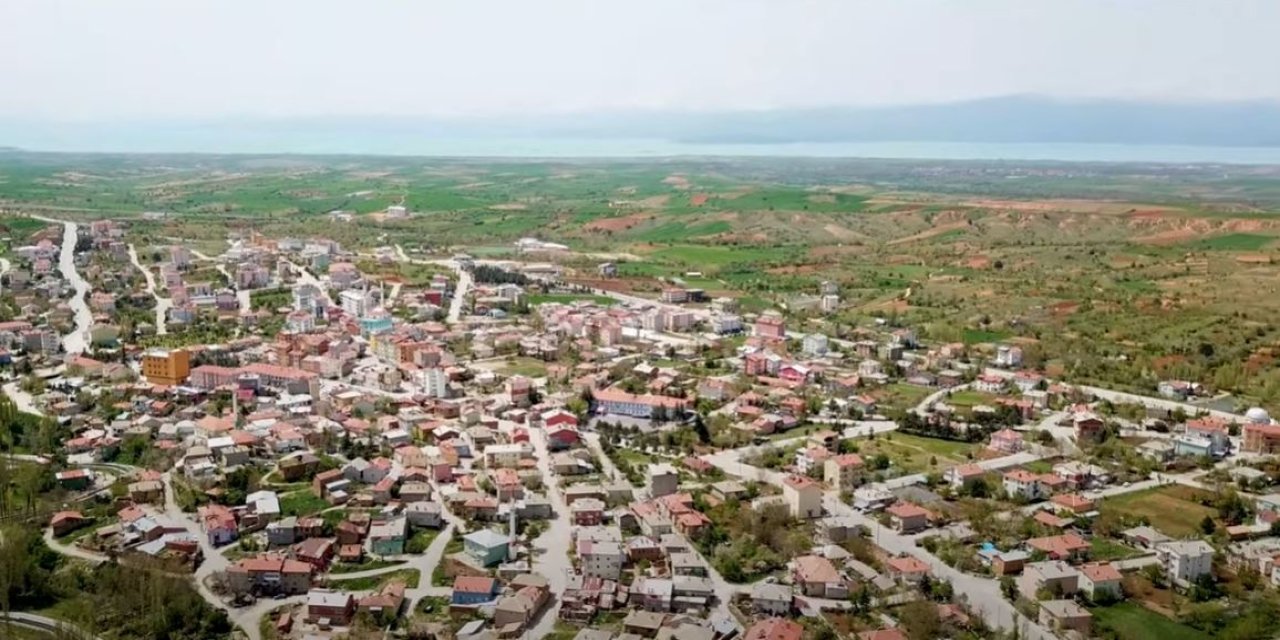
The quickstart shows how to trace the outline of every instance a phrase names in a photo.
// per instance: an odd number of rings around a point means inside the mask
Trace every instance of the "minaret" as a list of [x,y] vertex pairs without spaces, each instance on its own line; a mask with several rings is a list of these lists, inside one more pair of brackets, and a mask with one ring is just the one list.
[[508,535],[509,539],[508,546],[508,562],[515,561],[515,544],[518,528],[517,508],[516,507],[514,496],[508,498],[508,504],[510,505],[508,521]]

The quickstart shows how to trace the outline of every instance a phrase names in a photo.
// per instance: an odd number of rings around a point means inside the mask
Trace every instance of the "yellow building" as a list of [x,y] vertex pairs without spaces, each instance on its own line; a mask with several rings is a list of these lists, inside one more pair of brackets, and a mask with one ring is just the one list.
[[190,353],[184,349],[154,349],[144,352],[142,358],[142,373],[150,383],[162,385],[176,385],[184,383],[190,374]]

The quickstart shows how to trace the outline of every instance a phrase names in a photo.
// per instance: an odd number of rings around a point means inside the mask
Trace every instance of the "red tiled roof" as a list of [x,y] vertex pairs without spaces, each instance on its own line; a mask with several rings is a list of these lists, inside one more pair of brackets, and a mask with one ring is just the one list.
[[1089,563],[1079,567],[1080,572],[1094,582],[1120,581],[1122,576],[1119,570],[1109,563]]
[[930,512],[924,508],[909,502],[899,502],[886,509],[886,513],[901,519],[925,516],[926,518]]
[[1090,548],[1090,544],[1078,535],[1072,534],[1031,539],[1027,541],[1027,545],[1047,553],[1053,556],[1064,556],[1076,551]]
[[833,564],[825,558],[818,556],[801,556],[794,560],[796,573],[799,581],[806,583],[832,583],[839,581],[839,575]]
[[744,640],[800,640],[803,635],[803,627],[794,621],[782,618],[769,618],[753,624],[745,633]]
[[890,558],[887,562],[890,569],[895,572],[908,574],[927,573],[930,567],[924,562],[913,556],[904,556],[902,557]]
[[457,576],[455,580],[453,587],[454,592],[478,594],[492,594],[495,590],[495,580],[492,578],[476,576]]

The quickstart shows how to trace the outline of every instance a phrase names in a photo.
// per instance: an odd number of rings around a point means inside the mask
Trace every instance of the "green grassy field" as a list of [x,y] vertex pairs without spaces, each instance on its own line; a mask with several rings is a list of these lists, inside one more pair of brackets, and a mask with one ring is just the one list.
[[1215,517],[1216,513],[1213,509],[1190,500],[1197,490],[1179,485],[1171,485],[1107,498],[1100,504],[1100,510],[1136,518],[1146,518],[1152,526],[1168,535],[1175,537],[1193,536],[1199,532],[1199,525],[1206,516]]
[[1196,248],[1205,250],[1232,251],[1257,251],[1271,244],[1276,240],[1275,236],[1247,233],[1232,233],[1224,235],[1216,236],[1197,241],[1192,245]]
[[355,573],[389,567],[402,565],[405,561],[381,560],[370,560],[359,564],[340,563],[332,566],[329,573],[338,575],[350,573]]
[[285,516],[303,516],[317,513],[331,506],[324,499],[316,496],[308,489],[302,490],[280,496],[281,513]]
[[1209,636],[1191,627],[1181,624],[1131,601],[1104,607],[1097,607],[1090,609],[1098,627],[1110,630],[1120,640],[1207,640]]
[[888,408],[907,409],[917,405],[935,390],[927,387],[903,383],[891,383],[881,388],[874,393],[880,406]]
[[995,343],[1000,342],[1010,337],[1010,333],[1006,331],[971,329],[965,329],[963,332],[963,343],[968,344]]
[[1140,551],[1119,542],[1096,535],[1091,541],[1090,560],[1107,561],[1122,560],[1141,555]]
[[614,303],[614,299],[608,296],[589,294],[531,294],[526,297],[527,302],[531,305],[538,305],[552,303],[566,304],[578,301],[588,301],[606,305]]
[[422,573],[417,569],[402,569],[379,575],[358,578],[342,579],[330,579],[329,584],[331,588],[352,591],[365,591],[375,589],[392,581],[399,580],[404,582],[408,588],[417,588]]
[[730,223],[723,221],[710,222],[702,224],[688,224],[678,221],[664,224],[638,233],[630,234],[630,238],[641,242],[658,243],[677,242],[689,239],[726,233],[732,230]]
[[987,393],[970,390],[963,390],[951,394],[943,399],[943,401],[956,407],[971,407],[979,405],[984,405],[991,406],[994,402],[997,396]]
[[[883,436],[879,436],[873,440],[857,440],[859,452],[864,458],[879,454],[887,455],[892,463],[903,471],[913,473],[944,469],[949,466],[969,461],[969,454],[975,451],[978,446],[973,444],[929,438],[900,433],[894,433]],[[930,464],[932,460],[936,460],[936,465]]]
[[716,268],[722,268],[729,264],[746,263],[782,262],[790,255],[794,255],[794,251],[783,248],[759,247],[736,247],[716,245],[701,246],[697,245],[674,245],[651,251],[650,256],[656,259],[688,267],[693,270],[707,271]]
[[546,373],[546,363],[536,359],[524,357],[519,357],[505,363],[498,371],[506,376],[519,375],[529,377],[543,377]]

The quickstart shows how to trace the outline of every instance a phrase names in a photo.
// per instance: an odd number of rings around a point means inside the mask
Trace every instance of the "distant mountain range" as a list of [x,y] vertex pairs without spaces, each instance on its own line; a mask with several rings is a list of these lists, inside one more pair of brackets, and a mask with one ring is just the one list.
[[307,151],[298,141],[315,141],[326,149],[351,147],[350,152],[370,151],[360,141],[419,139],[651,139],[677,143],[746,144],[855,142],[1064,143],[1280,147],[1280,102],[1175,103],[1102,100],[1063,100],[1032,96],[1014,96],[953,103],[894,107],[841,107],[760,111],[702,112],[646,111],[482,118],[345,117],[249,118],[196,121],[162,120],[65,124],[45,121],[0,119],[0,144],[33,149],[129,150],[133,148],[204,151],[223,146],[226,151],[281,143],[280,151]]

